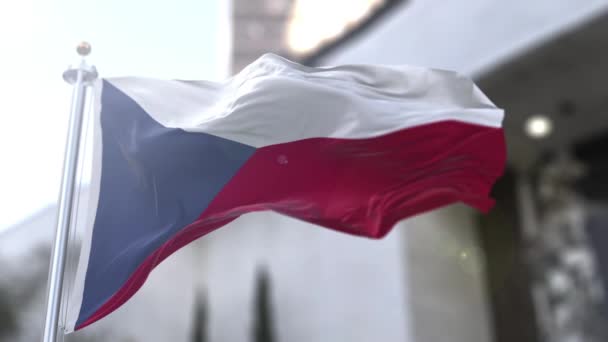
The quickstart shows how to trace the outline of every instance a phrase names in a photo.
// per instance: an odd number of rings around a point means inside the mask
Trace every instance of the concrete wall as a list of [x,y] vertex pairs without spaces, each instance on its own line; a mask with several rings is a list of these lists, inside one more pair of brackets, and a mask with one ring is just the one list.
[[401,255],[399,231],[394,231],[385,240],[375,241],[342,234],[289,218],[269,213],[256,213],[245,216],[205,238],[206,268],[205,286],[210,300],[210,335],[212,341],[248,341],[251,335],[254,309],[254,279],[256,270],[261,266],[267,270],[271,286],[270,297],[272,309],[274,333],[277,341],[303,342],[366,341],[409,341],[409,326],[405,310],[404,276]]

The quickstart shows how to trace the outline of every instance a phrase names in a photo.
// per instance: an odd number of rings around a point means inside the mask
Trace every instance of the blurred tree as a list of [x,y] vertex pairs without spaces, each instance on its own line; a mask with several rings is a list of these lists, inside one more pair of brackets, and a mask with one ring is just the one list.
[[[40,340],[42,330],[45,292],[47,283],[48,268],[50,256],[50,245],[39,245],[31,248],[27,255],[27,261],[20,259],[6,259],[0,260],[0,341],[31,341]],[[65,336],[65,342],[98,342],[105,341],[128,342],[135,342],[135,340],[121,339],[106,331],[93,333],[85,331]],[[69,255],[74,259],[67,262],[76,262],[76,255]],[[36,312],[30,316],[28,312]]]
[[7,292],[0,289],[0,339],[7,338],[13,334],[14,334],[16,327],[16,313],[13,308],[10,302],[10,296]]
[[44,246],[38,246],[32,252],[32,257],[25,268],[24,265],[16,265],[13,260],[0,260],[0,268],[2,271],[0,286],[0,338],[5,338],[9,337],[16,338],[20,337],[19,327],[24,325],[20,323],[21,315],[25,310],[24,309],[30,307],[36,299],[36,294],[44,290],[46,283],[47,266],[50,253]]
[[255,320],[254,327],[254,342],[273,342],[274,340],[272,325],[272,318],[270,298],[270,287],[268,273],[264,270],[260,270],[257,275],[256,288],[255,307],[256,311],[254,315]]
[[192,336],[192,342],[207,342],[207,315],[206,300],[205,295],[202,291],[198,291],[196,295],[196,300],[195,302],[193,327]]

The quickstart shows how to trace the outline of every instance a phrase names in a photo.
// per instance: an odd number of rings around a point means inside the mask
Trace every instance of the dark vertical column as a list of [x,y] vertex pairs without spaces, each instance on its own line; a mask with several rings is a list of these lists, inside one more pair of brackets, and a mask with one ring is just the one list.
[[273,322],[271,300],[271,286],[270,288],[268,273],[264,270],[260,270],[257,275],[255,301],[254,307],[256,311],[254,314],[254,337],[253,341],[258,342],[274,342],[275,340],[272,325]]
[[494,327],[495,342],[534,342],[539,341],[538,331],[531,293],[531,279],[525,259],[525,247],[521,229],[518,222],[515,188],[515,179],[512,173],[508,172],[499,181],[494,188],[493,195],[497,201],[497,205],[489,214],[480,216],[479,235],[482,248],[485,255],[487,281]]
[[192,327],[192,342],[208,342],[207,325],[207,308],[206,297],[204,292],[198,291],[196,295],[196,299],[194,311],[194,317]]

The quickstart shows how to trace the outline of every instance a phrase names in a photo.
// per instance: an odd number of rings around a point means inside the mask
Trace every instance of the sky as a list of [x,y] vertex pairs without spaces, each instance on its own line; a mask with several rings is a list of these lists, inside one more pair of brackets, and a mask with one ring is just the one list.
[[227,75],[230,43],[227,6],[223,0],[53,0],[0,1],[0,232],[57,201],[59,190],[72,89],[61,76],[68,66],[79,61],[74,49],[80,41],[88,41],[92,46],[92,53],[87,60],[95,65],[101,77],[122,76],[141,76],[163,78],[221,80]]

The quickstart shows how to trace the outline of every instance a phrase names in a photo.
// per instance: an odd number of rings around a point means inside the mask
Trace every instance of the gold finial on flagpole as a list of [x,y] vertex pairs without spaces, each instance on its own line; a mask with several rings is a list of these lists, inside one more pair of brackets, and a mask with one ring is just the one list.
[[83,57],[85,57],[89,55],[91,51],[91,47],[90,43],[86,42],[87,41],[82,41],[77,45],[76,50],[79,55]]
[[66,82],[70,84],[76,84],[79,74],[83,81],[85,86],[91,85],[94,80],[99,76],[95,68],[95,67],[87,64],[85,58],[90,54],[92,49],[91,44],[85,41],[81,41],[76,47],[76,51],[82,59],[78,66],[71,66],[64,72],[63,77]]

